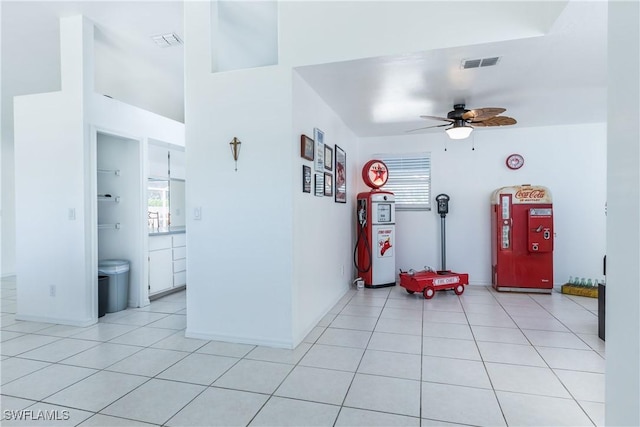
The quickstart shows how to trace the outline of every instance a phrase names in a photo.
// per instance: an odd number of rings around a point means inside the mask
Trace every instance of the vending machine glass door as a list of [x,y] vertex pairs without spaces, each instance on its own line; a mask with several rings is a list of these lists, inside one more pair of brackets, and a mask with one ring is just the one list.
[[501,198],[501,221],[502,225],[501,242],[501,247],[503,250],[511,248],[510,247],[511,222],[510,215],[510,209],[511,201],[510,196],[504,194]]

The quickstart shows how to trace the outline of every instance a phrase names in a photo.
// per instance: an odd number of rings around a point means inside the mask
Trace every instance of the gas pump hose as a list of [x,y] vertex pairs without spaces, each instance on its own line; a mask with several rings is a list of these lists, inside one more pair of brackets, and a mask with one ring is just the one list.
[[[365,230],[366,227],[360,226],[356,243],[354,250],[353,261],[354,261],[354,265],[357,269],[359,273],[364,273],[368,272],[371,268],[372,262],[372,256],[370,244],[369,244]],[[368,264],[366,268],[362,269],[358,262],[358,247],[360,243],[361,239],[364,239],[364,245],[366,249],[367,253]]]

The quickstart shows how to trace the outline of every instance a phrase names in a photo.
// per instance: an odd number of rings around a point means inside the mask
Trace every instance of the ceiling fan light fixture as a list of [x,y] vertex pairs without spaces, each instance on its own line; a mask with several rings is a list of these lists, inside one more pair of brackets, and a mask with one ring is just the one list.
[[473,130],[473,127],[469,126],[459,125],[454,125],[454,126],[445,130],[450,139],[458,140],[459,139],[465,139],[469,137]]

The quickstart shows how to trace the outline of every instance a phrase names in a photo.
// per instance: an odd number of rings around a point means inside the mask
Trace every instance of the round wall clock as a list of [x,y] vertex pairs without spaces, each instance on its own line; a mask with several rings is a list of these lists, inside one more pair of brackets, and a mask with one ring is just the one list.
[[518,154],[512,154],[507,157],[506,162],[507,167],[512,170],[516,170],[522,167],[524,163],[524,159],[522,155]]
[[365,164],[362,171],[362,177],[366,185],[373,189],[377,189],[383,186],[387,182],[388,178],[388,171],[386,165],[382,161],[378,160],[371,160]]

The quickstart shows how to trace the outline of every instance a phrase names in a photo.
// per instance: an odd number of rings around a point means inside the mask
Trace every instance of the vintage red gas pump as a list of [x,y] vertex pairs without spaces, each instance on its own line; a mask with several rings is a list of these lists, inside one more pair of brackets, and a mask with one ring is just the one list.
[[491,226],[492,254],[492,284],[497,291],[517,291],[550,293],[553,288],[553,250],[554,242],[552,194],[546,187],[530,185],[504,187],[496,190],[492,196]]
[[373,190],[369,192],[362,192],[357,195],[357,242],[354,251],[354,262],[360,276],[364,281],[365,286],[373,288],[389,286],[394,286],[396,281],[395,256],[395,198],[393,193],[379,189],[388,181],[388,171],[386,166],[381,160],[372,160],[363,165],[362,176],[365,184]]

